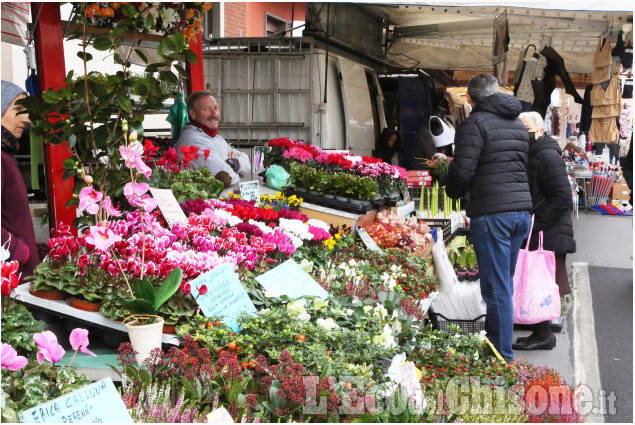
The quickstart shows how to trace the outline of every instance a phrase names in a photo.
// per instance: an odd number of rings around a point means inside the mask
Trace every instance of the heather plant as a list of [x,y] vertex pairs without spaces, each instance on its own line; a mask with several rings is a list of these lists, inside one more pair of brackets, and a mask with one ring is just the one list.
[[203,413],[199,413],[198,408],[185,401],[185,397],[184,392],[177,393],[172,388],[172,384],[154,380],[148,384],[144,384],[140,391],[136,390],[128,381],[122,382],[122,397],[127,408],[132,418],[135,422],[146,423],[199,423],[206,422],[206,415]]

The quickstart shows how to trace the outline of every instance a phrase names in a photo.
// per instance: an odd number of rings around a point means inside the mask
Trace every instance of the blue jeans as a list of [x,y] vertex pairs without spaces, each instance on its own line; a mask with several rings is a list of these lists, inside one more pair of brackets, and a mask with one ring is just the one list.
[[513,308],[513,278],[519,250],[530,229],[531,219],[527,211],[491,214],[472,217],[470,225],[479,268],[481,292],[487,307],[486,328],[488,337],[500,354],[509,358],[513,358],[512,342],[514,317]]

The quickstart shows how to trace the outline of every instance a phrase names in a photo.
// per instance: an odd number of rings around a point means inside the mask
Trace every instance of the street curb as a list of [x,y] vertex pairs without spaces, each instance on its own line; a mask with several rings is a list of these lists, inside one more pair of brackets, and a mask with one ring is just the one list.
[[[595,336],[595,329],[590,281],[588,273],[588,263],[575,262],[573,266],[574,287],[575,297],[573,312],[574,320],[574,372],[575,382],[586,386],[592,390],[594,402],[600,393],[601,387],[597,343]],[[595,407],[586,417],[586,422],[593,423],[605,423],[604,415],[595,413],[599,410]]]

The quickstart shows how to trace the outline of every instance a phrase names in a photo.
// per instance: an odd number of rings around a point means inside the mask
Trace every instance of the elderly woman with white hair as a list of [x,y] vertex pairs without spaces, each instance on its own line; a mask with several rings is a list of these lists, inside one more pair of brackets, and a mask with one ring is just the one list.
[[[566,264],[566,254],[576,252],[576,246],[573,232],[571,215],[572,205],[572,193],[561,148],[555,140],[545,133],[544,122],[541,116],[535,112],[521,113],[519,117],[527,128],[530,137],[529,158],[527,170],[535,217],[529,250],[537,250],[538,240],[538,232],[543,231],[543,248],[555,252],[556,264],[556,280],[561,296],[571,293]],[[533,332],[529,337],[519,338],[512,348],[516,350],[529,350],[552,349],[556,346],[556,339],[552,332],[550,322],[546,321],[533,325]]]

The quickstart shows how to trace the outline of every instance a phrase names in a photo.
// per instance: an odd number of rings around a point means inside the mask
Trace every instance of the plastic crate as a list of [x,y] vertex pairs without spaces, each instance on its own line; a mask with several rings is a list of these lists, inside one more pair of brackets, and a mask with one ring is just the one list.
[[433,328],[438,330],[448,332],[450,325],[455,325],[461,329],[461,333],[465,335],[479,332],[485,329],[485,314],[482,315],[472,320],[457,320],[449,319],[439,313],[429,312],[429,316],[433,326]]
[[425,223],[430,227],[435,227],[440,228],[443,232],[443,240],[445,244],[450,240],[452,236],[451,229],[451,219],[428,219],[422,218],[421,220]]

